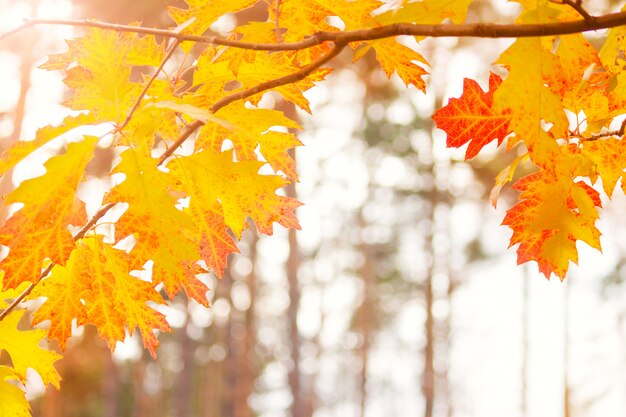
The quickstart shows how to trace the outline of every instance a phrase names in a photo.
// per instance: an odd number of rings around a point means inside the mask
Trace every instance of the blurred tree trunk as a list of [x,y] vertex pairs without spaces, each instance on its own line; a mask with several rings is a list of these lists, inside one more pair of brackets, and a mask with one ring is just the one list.
[[113,359],[112,355],[107,352],[103,354],[104,367],[103,378],[103,397],[105,402],[104,406],[105,408],[105,417],[118,417],[120,414],[120,380],[117,366]]
[[[367,402],[367,390],[369,362],[369,355],[371,344],[373,322],[374,318],[373,303],[375,279],[375,261],[371,246],[364,242],[359,248],[364,260],[361,270],[361,275],[364,287],[363,294],[363,301],[360,308],[359,323],[359,329],[362,339],[360,350],[361,376],[359,386],[360,416],[365,417]],[[365,226],[361,210],[359,214],[359,222],[362,229]]]
[[233,417],[253,417],[253,413],[249,405],[248,401],[253,389],[256,368],[254,359],[255,353],[254,349],[256,341],[255,332],[255,323],[254,308],[256,285],[256,245],[258,240],[258,236],[255,232],[250,240],[249,252],[247,256],[250,260],[251,264],[251,268],[244,281],[250,296],[250,303],[245,311],[234,310],[232,317],[235,322],[233,325],[232,355],[235,360],[236,364],[234,371],[233,412]]
[[242,396],[241,400],[245,402],[246,407],[245,412],[241,417],[253,417],[253,413],[248,404],[248,401],[254,390],[254,384],[258,370],[255,347],[257,342],[256,335],[256,318],[255,314],[257,285],[257,276],[256,272],[258,234],[255,233],[252,237],[250,244],[249,258],[251,263],[250,272],[246,278],[246,284],[249,292],[250,300],[250,304],[245,313],[245,325],[244,354],[241,363],[241,376]]
[[177,417],[187,417],[191,415],[190,410],[193,388],[192,384],[194,371],[193,355],[195,348],[195,343],[189,336],[186,330],[186,326],[177,330],[178,341],[180,348],[180,359],[182,367],[177,377],[177,383],[174,392],[175,397],[174,401],[176,408],[176,413]]
[[132,370],[134,403],[133,406],[133,417],[148,417],[151,403],[151,399],[145,389],[145,378],[147,359],[144,354],[139,359],[133,366]]
[[222,345],[226,350],[226,356],[222,362],[221,371],[218,375],[219,381],[214,382],[222,388],[219,390],[221,409],[220,417],[234,417],[234,407],[233,403],[236,381],[236,369],[238,365],[235,355],[233,353],[233,339],[232,335],[233,331],[233,307],[230,297],[233,279],[231,273],[231,268],[227,267],[225,271],[224,276],[217,286],[217,292],[220,298],[225,298],[231,307],[229,314],[224,323],[220,326],[218,339],[218,343]]
[[15,108],[13,118],[13,129],[9,143],[12,144],[20,139],[22,131],[26,110],[26,98],[31,85],[31,73],[33,65],[33,49],[36,43],[38,37],[36,31],[28,31],[24,33],[20,50],[20,86],[18,99]]
[[424,329],[425,343],[423,351],[423,356],[424,364],[422,378],[422,393],[424,400],[424,417],[433,417],[435,390],[434,351],[434,328],[433,305],[434,300],[433,287],[433,279],[435,259],[434,241],[435,223],[435,214],[437,194],[435,182],[435,177],[434,162],[431,162],[425,169],[425,174],[431,178],[433,183],[428,204],[427,212],[428,222],[425,239],[426,244],[425,251],[430,257],[423,286],[424,306],[426,317],[424,324]]
[[435,391],[434,393],[435,384],[434,361],[434,321],[432,312],[433,300],[432,275],[430,272],[426,279],[424,289],[426,317],[424,330],[426,339],[424,350],[424,366],[422,380],[422,393],[424,397],[425,404],[424,409],[424,417],[433,417],[433,412]]
[[55,388],[48,388],[45,395],[42,399],[40,406],[40,417],[62,417],[60,410],[61,406],[60,401],[60,395],[59,391]]
[[523,299],[522,314],[522,364],[521,368],[520,401],[520,409],[522,417],[527,417],[527,403],[528,381],[528,373],[529,337],[529,315],[530,311],[529,307],[530,293],[530,279],[529,268],[524,266],[523,283],[523,290],[522,295]]
[[573,276],[571,274],[564,288],[564,310],[563,314],[564,338],[563,365],[564,401],[564,417],[571,417],[571,400],[570,396],[571,392],[571,383],[569,377],[569,372],[570,332],[569,325],[570,303],[570,289]]
[[[300,260],[299,249],[295,230],[291,229],[288,232],[289,253],[286,265],[286,271],[290,303],[288,309],[289,331],[291,362],[292,367],[289,373],[289,385],[293,400],[291,407],[291,417],[302,417],[303,407],[300,385],[301,378],[300,371],[300,340],[297,320],[299,303],[300,296],[299,291],[298,272],[300,267]],[[286,188],[286,194],[288,197],[297,198],[295,184],[291,183]],[[290,149],[291,156],[295,159],[295,153]]]

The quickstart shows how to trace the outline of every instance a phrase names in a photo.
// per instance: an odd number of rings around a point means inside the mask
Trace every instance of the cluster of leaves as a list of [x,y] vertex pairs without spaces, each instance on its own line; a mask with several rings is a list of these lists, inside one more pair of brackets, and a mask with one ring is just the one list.
[[[333,71],[327,64],[346,47],[353,48],[355,60],[372,50],[388,77],[395,72],[405,83],[425,92],[426,59],[393,36],[409,33],[401,26],[447,28],[463,23],[471,0],[424,0],[419,2],[364,0],[284,0],[267,4],[267,20],[237,26],[227,38],[202,36],[219,17],[254,6],[257,0],[216,1],[187,0],[187,9],[170,8],[170,16],[178,26],[171,31],[145,30],[135,25],[123,28],[88,22],[85,36],[68,42],[68,52],[51,56],[43,68],[64,71],[73,96],[64,104],[74,112],[58,125],[41,128],[33,141],[19,141],[0,158],[1,176],[37,149],[71,131],[85,132],[108,125],[108,133],[99,137],[85,135],[45,163],[45,174],[22,182],[4,201],[16,209],[0,228],[0,242],[9,252],[0,262],[3,275],[0,288],[0,349],[7,351],[13,366],[0,366],[0,415],[28,416],[28,406],[20,386],[25,380],[27,367],[38,371],[45,383],[60,384],[53,363],[61,356],[38,345],[45,336],[64,350],[74,327],[92,323],[111,348],[138,329],[146,348],[156,356],[157,332],[170,329],[158,307],[181,293],[207,306],[207,288],[197,275],[211,271],[221,277],[229,254],[237,251],[237,241],[252,220],[261,233],[271,235],[274,222],[288,228],[299,228],[294,212],[300,203],[276,191],[298,177],[288,150],[301,144],[292,132],[300,126],[282,112],[260,106],[263,94],[272,91],[305,111],[310,111],[304,92]],[[609,196],[623,173],[621,132],[606,132],[606,126],[622,112],[626,89],[620,54],[626,49],[625,28],[612,29],[600,53],[579,34],[517,40],[496,63],[507,78],[491,75],[489,92],[483,92],[475,81],[466,80],[464,94],[434,114],[437,125],[448,133],[448,146],[468,145],[467,158],[475,156],[487,143],[508,137],[508,147],[527,150],[497,178],[494,200],[521,160],[531,160],[540,170],[516,183],[521,202],[508,212],[504,222],[514,230],[511,244],[519,244],[519,262],[537,261],[542,272],[564,277],[569,261],[577,261],[576,240],[601,248],[595,224],[600,195],[591,185],[600,177]],[[98,147],[112,147],[117,159],[110,174],[113,185],[90,220],[76,191],[85,180],[85,170]],[[580,3],[523,0],[519,24],[545,24],[581,20]],[[32,325],[42,323],[46,330],[17,329],[29,300],[41,300],[32,316]],[[186,62],[194,40],[208,44],[195,62]],[[107,222],[115,227],[98,227],[107,211],[119,213]],[[176,65],[168,65],[173,57],[182,57]]]
[[[475,157],[484,146],[497,139],[499,145],[507,138],[507,151],[515,150],[519,156],[498,175],[491,199],[494,206],[503,186],[512,179],[517,165],[522,161],[531,161],[539,171],[521,179],[512,187],[521,192],[518,203],[506,213],[503,223],[512,229],[511,246],[518,244],[518,264],[536,260],[540,270],[548,279],[553,273],[564,280],[570,261],[578,263],[577,241],[582,241],[601,251],[599,230],[595,227],[602,196],[593,186],[600,180],[605,195],[610,198],[624,173],[624,122],[618,130],[609,130],[610,124],[623,118],[626,101],[626,79],[623,72],[626,28],[620,26],[609,31],[607,38],[599,51],[580,33],[557,36],[517,39],[495,62],[507,74],[505,80],[491,73],[488,92],[483,91],[475,81],[466,79],[462,96],[436,112],[432,119],[447,133],[447,146],[458,147],[467,144],[466,159]],[[522,2],[525,10],[518,19],[519,24],[554,23],[576,19],[577,9],[547,2]],[[622,178],[622,188],[626,190],[626,184]]]

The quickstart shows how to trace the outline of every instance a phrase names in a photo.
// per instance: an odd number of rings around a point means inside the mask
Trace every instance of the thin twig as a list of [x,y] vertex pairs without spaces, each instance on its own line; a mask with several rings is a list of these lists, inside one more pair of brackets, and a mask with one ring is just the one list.
[[275,32],[278,43],[282,43],[283,39],[282,40],[282,35],[280,32],[280,12],[281,0],[275,0]]
[[555,2],[559,2],[557,3],[568,5],[574,9],[583,17],[586,22],[591,22],[595,20],[595,17],[591,15],[583,8],[582,4],[582,0],[561,0]]
[[204,36],[187,34],[169,30],[107,23],[89,20],[41,19],[31,19],[14,29],[0,35],[1,40],[29,27],[37,25],[62,25],[100,28],[110,30],[154,35],[177,39],[181,41],[189,41],[234,47],[244,49],[274,51],[299,50],[309,48],[326,42],[347,43],[379,39],[404,35],[432,37],[515,38],[549,36],[570,34],[603,29],[626,25],[626,11],[611,13],[580,20],[534,24],[501,24],[487,23],[465,24],[436,24],[432,25],[400,23],[366,29],[338,32],[328,32],[322,31],[312,34],[301,41],[280,43],[259,43],[239,41],[216,36]]
[[221,99],[211,106],[210,110],[213,114],[223,107],[235,101],[247,98],[264,91],[284,85],[293,83],[302,80],[338,55],[345,47],[346,43],[338,43],[325,55],[296,72],[283,77],[268,81],[255,86],[232,94]]
[[[242,100],[264,91],[284,85],[300,81],[335,57],[345,48],[346,44],[336,44],[328,53],[312,63],[289,75],[262,83],[250,88],[234,93],[223,98],[218,101],[209,108],[210,113],[215,113],[220,109],[229,104],[235,101]],[[171,156],[177,148],[198,129],[206,123],[199,119],[188,125],[182,134],[162,155],[159,160],[159,165],[163,164],[167,158]]]
[[167,62],[171,57],[179,44],[180,44],[180,40],[176,39],[157,69],[151,77],[146,85],[139,95],[133,106],[128,114],[126,118],[115,130],[119,132],[120,131],[127,126],[136,110],[137,110],[148,90],[163,68]]
[[198,129],[206,123],[200,120],[197,120],[192,123],[188,125],[182,134],[178,138],[162,155],[159,159],[158,165],[162,165],[168,157],[170,157],[176,149],[180,147],[184,141],[188,138]]
[[[24,298],[28,296],[42,279],[46,277],[51,271],[55,264],[51,262],[41,273],[38,278],[34,281],[5,309],[0,314],[0,322],[25,299]],[[100,208],[94,215],[88,223],[84,225],[73,238],[74,242],[75,242],[83,238],[88,231],[95,225],[97,221],[105,215],[116,203],[108,203]]]

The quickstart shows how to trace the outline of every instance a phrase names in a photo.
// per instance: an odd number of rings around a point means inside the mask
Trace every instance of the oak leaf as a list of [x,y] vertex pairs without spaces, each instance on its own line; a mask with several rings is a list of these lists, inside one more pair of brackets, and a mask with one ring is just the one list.
[[[201,258],[196,245],[190,238],[190,230],[193,226],[193,222],[189,215],[176,207],[177,199],[174,195],[175,187],[174,178],[169,174],[158,169],[157,165],[158,161],[140,151],[131,148],[122,153],[120,162],[114,169],[113,173],[123,173],[126,179],[112,189],[105,199],[106,203],[128,203],[128,208],[115,224],[115,231],[118,241],[131,235],[137,239],[130,253],[133,269],[140,269],[149,260],[153,260],[152,279],[154,284],[162,283],[169,298],[173,299],[180,290],[184,289],[190,296],[198,291],[187,291],[199,284],[194,276],[187,275],[180,273],[187,268],[191,268]],[[207,305],[206,296],[196,299],[199,303]],[[176,236],[176,244],[171,240]]]
[[562,150],[555,168],[544,168],[537,172],[522,178],[512,188],[521,191],[520,200],[514,207],[508,210],[502,224],[510,227],[513,231],[509,246],[519,244],[517,251],[519,264],[534,260],[538,263],[540,271],[548,278],[553,273],[563,280],[571,260],[576,264],[579,259],[575,241],[580,240],[601,251],[600,233],[594,225],[599,216],[596,207],[602,207],[598,192],[583,182],[576,180],[586,163],[582,155]]
[[492,73],[489,80],[489,90],[485,93],[476,81],[469,79],[464,79],[463,94],[459,99],[452,98],[446,106],[435,112],[433,119],[439,128],[445,131],[447,135],[446,143],[448,147],[460,147],[469,142],[465,157],[466,160],[475,157],[482,149],[486,145],[494,140],[498,140],[498,147],[510,132],[509,126],[511,118],[508,110],[498,111],[494,110],[494,94],[502,82],[500,77]]
[[[272,235],[274,221],[288,228],[300,229],[300,227],[293,211],[301,204],[294,199],[275,194],[276,190],[286,185],[287,181],[280,176],[272,175],[261,175],[257,172],[265,163],[256,161],[247,161],[233,162],[233,151],[227,151],[217,154],[211,151],[204,150],[187,157],[179,157],[171,165],[172,172],[189,187],[189,193],[198,199],[197,203],[212,208],[218,201],[221,205],[225,223],[232,231],[236,237],[240,237],[245,227],[247,217],[252,218],[261,234]],[[188,176],[189,180],[185,181],[183,176]],[[193,200],[190,204],[196,204]]]
[[[154,284],[130,275],[132,268],[130,257],[127,253],[104,242],[101,235],[87,237],[81,240],[65,266],[54,266],[51,276],[44,281],[40,295],[45,295],[47,300],[35,315],[35,323],[50,319],[49,337],[58,341],[61,348],[65,348],[67,339],[71,336],[72,320],[77,319],[77,325],[94,324],[102,338],[106,340],[112,350],[118,342],[125,340],[126,329],[131,335],[136,328],[140,330],[144,345],[155,358],[159,343],[153,331],[170,331],[164,316],[146,303],[163,304],[164,300],[154,288]],[[64,301],[70,305],[63,306]],[[73,292],[74,300],[70,300]]]
[[23,282],[37,280],[41,272],[43,260],[50,259],[53,263],[64,264],[75,245],[72,235],[68,229],[68,225],[83,225],[86,221],[84,205],[76,196],[77,185],[82,181],[85,168],[92,156],[98,138],[86,137],[80,142],[70,144],[64,154],[51,158],[45,164],[46,174],[23,182],[5,198],[7,203],[21,203],[25,205],[10,217],[0,228],[0,243],[9,247],[9,254],[0,262],[0,266],[5,272],[3,283],[5,288],[14,288]]
[[14,370],[6,366],[0,365],[0,416],[23,417],[31,417],[29,404],[25,397],[25,393],[17,386],[9,382],[9,381],[17,379],[17,377]]
[[45,385],[51,384],[59,389],[61,378],[54,366],[55,362],[62,358],[55,352],[41,348],[39,345],[42,339],[46,337],[46,331],[38,329],[18,330],[18,324],[21,320],[25,312],[24,310],[14,310],[0,322],[0,351],[5,350],[11,359],[16,376],[23,382],[26,380],[26,371],[30,368],[34,369],[41,377]]

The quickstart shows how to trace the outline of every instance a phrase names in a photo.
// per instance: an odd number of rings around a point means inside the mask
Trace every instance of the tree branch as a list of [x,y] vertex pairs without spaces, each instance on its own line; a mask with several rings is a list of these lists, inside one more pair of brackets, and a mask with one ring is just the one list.
[[[244,99],[269,89],[299,81],[303,79],[317,69],[334,58],[345,48],[346,44],[336,44],[329,53],[323,56],[314,62],[304,67],[299,71],[277,79],[262,83],[256,86],[227,96],[215,103],[210,109],[213,114],[223,107],[235,101]],[[39,282],[49,274],[55,264],[51,263],[40,275],[37,280],[30,284],[6,309],[0,313],[0,322],[13,310],[19,305],[25,297],[29,295]],[[199,128],[205,124],[202,120],[196,120],[188,126],[180,137],[175,141],[173,145],[166,150],[159,160],[158,165],[162,165],[169,156],[190,136]],[[96,223],[101,218],[116,204],[110,203],[101,207],[88,223],[73,237],[74,241],[81,239]],[[162,63],[162,67],[169,57],[166,57]]]
[[345,47],[346,43],[337,43],[328,53],[317,60],[309,64],[298,71],[289,75],[262,83],[258,85],[232,94],[221,99],[211,106],[210,110],[213,114],[223,107],[235,101],[247,98],[264,91],[284,85],[293,83],[301,80],[305,78],[310,74],[337,56]]
[[[5,309],[0,314],[0,322],[25,299],[24,298],[28,296],[42,279],[46,277],[51,271],[55,264],[51,262],[41,273],[37,279],[33,282]],[[110,203],[103,206],[98,210],[87,224],[85,224],[73,238],[74,242],[75,242],[83,238],[88,231],[95,225],[97,221],[105,215],[116,203]]]
[[[299,81],[305,78],[310,74],[334,58],[345,48],[346,44],[336,44],[327,54],[296,72],[289,75],[265,82],[244,90],[229,95],[221,99],[211,106],[209,110],[211,113],[215,113],[220,109],[229,104],[235,101],[242,100],[259,93],[274,88]],[[199,128],[205,124],[202,120],[196,120],[188,126],[182,134],[163,154],[159,160],[159,165],[163,164],[166,159],[172,155],[175,150],[181,146],[183,142],[195,132]]]
[[[595,16],[573,21],[536,24],[500,24],[488,23],[466,24],[435,24],[431,25],[400,23],[359,30],[336,32],[317,32],[298,42],[272,43],[262,43],[246,42],[228,39],[218,36],[204,36],[181,33],[170,30],[124,25],[87,20],[41,19],[30,19],[14,29],[0,35],[0,41],[29,27],[40,25],[63,25],[85,27],[92,27],[110,30],[155,35],[185,41],[227,46],[244,49],[274,51],[301,50],[327,42],[331,42],[347,44],[353,42],[372,40],[403,35],[434,37],[514,38],[562,35],[604,29],[626,25],[626,11]],[[566,4],[572,4],[588,15],[581,7],[576,6],[578,2],[562,0]]]

